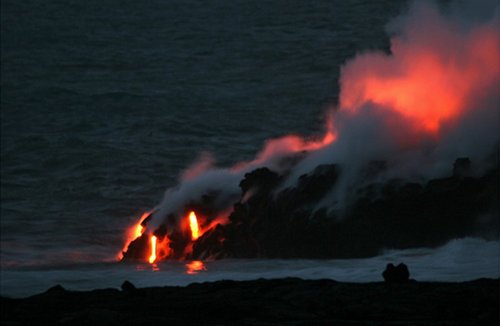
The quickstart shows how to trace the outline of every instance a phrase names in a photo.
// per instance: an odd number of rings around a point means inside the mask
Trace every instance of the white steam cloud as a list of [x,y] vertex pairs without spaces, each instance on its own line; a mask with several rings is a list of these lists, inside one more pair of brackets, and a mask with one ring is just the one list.
[[[214,159],[210,154],[202,154],[200,161],[184,172],[179,186],[167,190],[149,226],[157,227],[169,213],[180,214],[188,202],[194,201],[204,194],[215,191],[220,194],[220,206],[227,210],[240,196],[239,183],[246,173],[260,167],[267,167],[279,173],[288,173],[288,178],[283,187],[293,186],[300,175],[311,172],[317,165],[336,163],[342,167],[342,178],[320,205],[331,206],[347,200],[351,188],[362,183],[359,172],[370,160],[382,160],[387,162],[388,169],[377,178],[402,177],[421,180],[449,173],[451,164],[458,157],[470,157],[478,169],[487,156],[498,149],[500,71],[499,66],[500,12],[497,1],[455,2],[446,7],[446,17],[433,2],[419,1],[411,4],[408,12],[392,21],[387,27],[391,36],[391,54],[372,52],[359,54],[342,67],[340,83],[341,89],[339,106],[327,123],[328,131],[322,140],[308,142],[296,136],[288,136],[267,142],[254,161],[241,163],[229,168],[217,168]],[[304,156],[297,165],[291,166],[288,158]]]

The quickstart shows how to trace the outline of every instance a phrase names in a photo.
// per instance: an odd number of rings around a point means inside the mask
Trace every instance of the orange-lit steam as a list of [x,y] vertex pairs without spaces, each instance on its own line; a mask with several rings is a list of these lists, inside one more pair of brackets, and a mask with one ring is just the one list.
[[[406,18],[397,21],[396,34],[391,40],[391,53],[369,52],[357,56],[343,66],[341,72],[339,106],[326,121],[326,131],[323,137],[310,139],[294,135],[268,140],[254,159],[225,168],[215,167],[215,159],[209,154],[201,155],[199,161],[185,171],[178,186],[168,189],[146,233],[155,232],[161,226],[167,227],[167,233],[157,238],[152,235],[149,262],[174,257],[189,257],[196,240],[218,223],[223,224],[230,223],[228,218],[234,203],[247,201],[258,189],[250,189],[242,199],[239,183],[247,173],[257,168],[266,167],[286,178],[284,186],[293,186],[300,176],[311,172],[320,164],[340,164],[344,180],[332,187],[331,197],[325,197],[319,205],[343,205],[352,190],[360,182],[356,176],[366,163],[375,160],[387,161],[392,170],[376,178],[411,175],[419,178],[436,172],[432,168],[439,168],[442,158],[470,156],[471,147],[488,146],[476,138],[478,129],[490,134],[491,130],[483,126],[490,116],[482,114],[490,108],[490,97],[497,93],[500,80],[498,30],[496,21],[462,27],[455,21],[446,19],[431,5],[415,1]],[[186,216],[185,212],[191,203],[195,203],[207,193],[216,193],[218,218],[203,216],[192,211]],[[138,224],[129,230],[124,251],[132,241],[145,233],[141,223],[150,213],[145,213]],[[177,247],[176,233],[181,233],[183,245]],[[180,247],[184,251],[174,253],[170,246],[172,240],[172,248]],[[148,258],[147,251],[142,258],[145,262]],[[170,216],[178,219],[170,222]],[[489,137],[482,137],[490,142]]]
[[476,95],[481,93],[485,86],[494,84],[499,75],[499,64],[498,31],[487,25],[482,26],[468,32],[456,33],[459,27],[441,18],[434,7],[425,7],[416,12],[424,16],[411,20],[406,27],[404,35],[391,39],[391,56],[380,53],[369,53],[358,56],[342,68],[340,105],[341,109],[356,114],[364,105],[373,104],[394,115],[401,122],[396,124],[398,128],[409,128],[438,137],[444,126],[452,126],[469,109],[475,109],[471,103]]
[[192,240],[197,240],[200,235],[199,232],[199,227],[196,215],[194,211],[191,211],[189,214],[189,223],[191,232],[191,236]]
[[326,133],[319,139],[309,140],[296,135],[288,135],[280,138],[268,140],[264,147],[254,160],[249,162],[242,162],[237,164],[232,167],[231,171],[236,172],[247,171],[260,166],[273,166],[273,160],[291,156],[291,155],[303,152],[311,152],[319,150],[328,146],[334,143],[337,137],[336,131],[334,127],[332,119],[327,119],[326,124]]
[[202,152],[199,156],[195,163],[193,164],[184,171],[181,176],[181,180],[185,180],[184,181],[193,179],[200,175],[204,173],[208,170],[214,166],[215,160],[213,156],[208,152]]
[[151,252],[150,256],[148,260],[150,264],[154,263],[155,262],[157,257],[156,253],[157,249],[157,237],[153,235],[150,239],[151,247]]
[[329,121],[327,125],[327,130],[325,134],[321,139],[309,141],[302,138],[302,137],[291,135],[269,141],[262,152],[258,156],[257,161],[264,162],[270,158],[277,155],[288,155],[305,151],[315,151],[333,143],[336,138],[335,132],[332,125]]

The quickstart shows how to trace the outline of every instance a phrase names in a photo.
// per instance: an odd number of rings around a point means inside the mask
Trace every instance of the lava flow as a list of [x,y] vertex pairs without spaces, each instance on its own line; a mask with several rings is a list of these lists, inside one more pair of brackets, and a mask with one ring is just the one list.
[[[322,138],[304,138],[293,134],[266,141],[262,149],[253,160],[242,162],[226,168],[215,166],[215,159],[210,155],[205,155],[182,174],[179,186],[169,188],[154,214],[145,212],[138,224],[129,231],[126,244],[120,257],[128,259],[154,262],[164,259],[193,259],[199,257],[229,257],[253,253],[264,243],[259,243],[260,236],[252,238],[247,233],[263,229],[266,223],[257,224],[248,217],[247,207],[252,198],[271,197],[281,190],[284,195],[294,194],[285,187],[300,188],[317,167],[335,164],[342,175],[341,182],[325,185],[324,193],[315,198],[303,197],[307,205],[333,212],[345,210],[342,206],[351,200],[366,180],[365,166],[372,162],[383,162],[384,168],[376,172],[377,184],[387,178],[426,179],[442,170],[443,161],[472,155],[480,162],[497,143],[497,120],[498,86],[500,82],[498,16],[498,9],[492,18],[463,27],[456,19],[447,19],[431,3],[414,1],[407,15],[394,22],[390,53],[368,51],[357,55],[341,67],[339,103],[326,120],[326,132]],[[237,223],[249,223],[234,236],[235,241],[229,241],[223,232],[235,232],[240,229]],[[279,207],[275,210],[287,212],[288,203],[283,207]],[[227,228],[216,226],[234,223]],[[239,206],[238,214],[231,216]]]
[[[223,222],[221,218],[216,218],[209,221],[204,217],[206,223],[203,229],[201,226],[195,211],[190,211],[182,221],[180,229],[187,231],[185,232],[180,232],[176,229],[170,232],[157,230],[153,233],[147,229],[146,220],[153,213],[149,212],[142,214],[139,222],[128,230],[127,242],[119,256],[120,261],[124,258],[123,253],[129,254],[134,250],[133,259],[136,260],[147,261],[151,264],[163,259],[172,258],[187,258],[191,253],[194,241],[198,240],[203,233],[213,228],[218,224]],[[189,237],[184,236],[188,231]],[[175,239],[174,244],[172,244],[172,239]]]
[[157,249],[157,237],[153,235],[150,239],[151,243],[151,254],[149,258],[149,263],[151,264],[155,262],[157,257],[156,253]]
[[143,235],[144,229],[143,222],[153,213],[150,211],[143,213],[138,223],[131,227],[127,232],[127,238],[124,246],[118,255],[119,260],[123,259],[123,254],[127,249],[130,243],[135,240],[139,238]]
[[198,239],[199,237],[199,228],[197,219],[196,215],[194,211],[191,211],[189,215],[189,221],[191,233],[191,237],[193,241]]

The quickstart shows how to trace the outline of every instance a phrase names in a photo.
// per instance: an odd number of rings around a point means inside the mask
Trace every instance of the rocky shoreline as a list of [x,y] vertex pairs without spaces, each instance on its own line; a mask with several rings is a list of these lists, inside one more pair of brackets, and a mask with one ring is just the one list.
[[195,283],[185,287],[165,287],[137,288],[129,282],[124,282],[121,289],[103,289],[81,292],[69,291],[60,286],[56,286],[43,293],[23,299],[1,298],[1,325],[32,325],[36,324],[59,325],[128,325],[168,323],[172,325],[273,325],[277,324],[296,325],[488,325],[499,325],[499,279],[480,279],[462,283],[422,282],[411,281],[400,283],[343,283],[332,280],[305,280],[294,278],[268,280],[262,279],[251,281],[222,281],[206,283]]
[[[173,214],[152,233],[161,240],[168,234],[171,259],[271,258],[332,258],[341,259],[374,257],[386,248],[401,249],[424,247],[438,247],[453,239],[473,236],[489,239],[497,238],[499,229],[498,212],[499,203],[498,190],[499,170],[497,165],[479,174],[468,158],[457,158],[448,176],[418,183],[395,178],[380,182],[376,181],[378,175],[388,169],[386,162],[369,162],[364,178],[365,186],[358,189],[342,211],[329,211],[325,208],[316,209],[318,204],[327,197],[342,176],[342,167],[335,164],[318,166],[314,171],[299,178],[296,185],[282,189],[285,177],[267,168],[260,168],[246,174],[240,184],[241,200],[235,203],[226,224],[220,224],[208,230],[193,242],[189,230],[183,230],[176,226],[178,220]],[[204,224],[209,225],[217,215],[216,204],[222,194],[215,192],[187,204],[188,210],[194,210],[201,216],[210,217]],[[150,254],[150,233],[146,232],[129,244],[122,257],[127,261],[145,261]],[[142,227],[147,227],[151,215],[142,222]]]

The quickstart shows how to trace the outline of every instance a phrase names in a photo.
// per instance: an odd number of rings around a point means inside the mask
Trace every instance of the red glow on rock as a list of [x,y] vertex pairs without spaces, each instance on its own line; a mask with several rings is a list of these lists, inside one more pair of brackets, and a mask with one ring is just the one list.
[[118,255],[118,258],[120,261],[123,257],[123,252],[126,251],[132,241],[136,240],[138,238],[142,235],[144,231],[144,227],[142,225],[143,221],[151,214],[151,210],[142,214],[138,222],[134,225],[127,229],[126,234],[126,238],[124,247],[122,249]]

